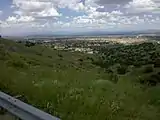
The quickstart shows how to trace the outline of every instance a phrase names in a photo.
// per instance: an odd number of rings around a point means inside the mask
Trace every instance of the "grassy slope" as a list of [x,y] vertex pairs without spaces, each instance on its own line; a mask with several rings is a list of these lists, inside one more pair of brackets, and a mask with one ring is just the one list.
[[[158,120],[160,117],[160,106],[159,99],[160,87],[158,86],[145,89],[142,86],[135,82],[136,76],[131,74],[127,74],[123,76],[119,76],[119,80],[117,84],[115,84],[109,81],[109,75],[103,72],[103,70],[91,64],[91,61],[86,59],[89,56],[79,53],[74,53],[55,51],[49,49],[41,46],[36,46],[29,48],[24,47],[23,45],[19,44],[6,40],[0,40],[0,60],[0,89],[12,95],[21,95],[20,99],[47,112],[57,116],[65,120],[132,120]],[[138,76],[140,73],[135,74]],[[78,59],[84,59],[82,61]]]

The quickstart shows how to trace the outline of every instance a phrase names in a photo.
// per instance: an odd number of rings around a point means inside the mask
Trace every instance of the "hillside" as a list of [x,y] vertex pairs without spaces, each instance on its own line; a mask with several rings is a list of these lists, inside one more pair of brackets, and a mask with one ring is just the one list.
[[63,120],[159,120],[160,116],[160,74],[159,57],[160,59],[159,50],[160,46],[156,44],[156,45],[145,44],[125,47],[123,46],[116,46],[109,49],[103,48],[98,55],[89,55],[77,52],[57,51],[42,45],[36,45],[29,47],[22,43],[18,43],[4,39],[0,39],[0,90],[18,98],[19,99],[60,118]]

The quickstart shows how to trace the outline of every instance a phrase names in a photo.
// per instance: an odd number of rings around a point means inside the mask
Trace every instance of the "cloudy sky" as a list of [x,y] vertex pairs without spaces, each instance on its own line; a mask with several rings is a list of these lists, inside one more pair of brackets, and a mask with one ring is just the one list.
[[1,33],[5,35],[15,35],[35,33],[52,33],[60,31],[63,32],[72,32],[99,31],[128,31],[137,30],[156,29],[160,29],[160,0],[0,0],[0,13]]

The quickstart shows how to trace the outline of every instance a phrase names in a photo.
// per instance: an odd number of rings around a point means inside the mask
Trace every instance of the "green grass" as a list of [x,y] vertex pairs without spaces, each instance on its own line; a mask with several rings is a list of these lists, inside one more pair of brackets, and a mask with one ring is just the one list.
[[[60,51],[55,51],[46,47],[38,45],[32,47],[26,48],[23,44],[19,44],[6,40],[0,40],[1,47],[0,72],[0,90],[14,96],[20,95],[19,99],[60,118],[63,120],[159,120],[160,116],[160,99],[159,95],[160,93],[160,89],[159,85],[151,87],[143,85],[138,82],[139,76],[145,76],[146,73],[143,73],[143,69],[136,68],[131,72],[124,75],[117,75],[118,82],[111,81],[112,76],[101,68],[92,64],[92,62],[86,57],[92,57],[92,56],[80,53],[75,53]],[[79,60],[82,59],[83,61]]]

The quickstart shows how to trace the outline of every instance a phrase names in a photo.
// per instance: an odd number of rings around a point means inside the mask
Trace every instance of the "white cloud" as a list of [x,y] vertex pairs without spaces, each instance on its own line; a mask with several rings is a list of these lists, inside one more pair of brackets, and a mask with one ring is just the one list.
[[9,16],[6,20],[6,22],[11,22],[15,23],[17,20],[17,18],[12,16],[11,17]]
[[38,17],[48,17],[61,16],[54,8],[50,8],[46,9],[40,12],[36,13]]
[[16,24],[23,22],[21,23],[26,22],[31,22],[35,20],[32,16],[23,16],[17,17],[19,16],[13,17],[15,16],[9,16],[6,20],[6,22],[11,23],[18,23]]
[[54,5],[51,1],[47,0],[46,1],[42,0],[13,0],[13,5],[19,10],[14,11],[15,14],[27,16],[38,17],[51,17],[60,16],[60,14],[59,14],[54,6]]
[[33,12],[35,13],[36,12],[38,13],[43,11],[44,12],[48,10],[49,8],[54,9],[54,12],[51,14],[56,13],[52,16],[56,16],[58,12],[57,13],[57,8],[68,8],[74,10],[79,11],[84,9],[84,5],[79,1],[81,0],[13,0],[13,5],[14,7],[19,9],[20,12],[21,10],[24,14],[28,14],[27,15],[32,13]]
[[32,16],[21,16],[18,20],[18,22],[31,22],[35,20]]
[[97,3],[102,5],[107,4],[124,4],[130,2],[132,0],[97,0]]
[[74,7],[72,7],[70,8],[76,11],[81,11],[85,10],[85,5],[84,7],[83,3],[77,3],[77,5],[76,3]]
[[0,15],[4,14],[2,13],[4,12],[0,10]]
[[43,2],[39,0],[13,0],[13,5],[16,5],[14,6],[24,11],[26,11],[31,12],[44,10],[46,8],[51,6],[51,2]]
[[159,2],[160,2],[159,0],[134,0],[130,2],[124,7],[126,8],[130,11],[128,12],[150,12],[157,11],[158,10],[160,6]]
[[[20,28],[24,30],[21,31],[37,31],[41,30],[45,31],[64,30],[64,29],[75,30],[79,29],[83,30],[92,29],[92,30],[97,29],[109,29],[114,28],[115,30],[119,28],[125,28],[127,25],[127,28],[131,27],[135,27],[139,28],[139,26],[148,27],[146,26],[152,25],[157,27],[160,25],[159,18],[160,20],[159,13],[158,7],[159,9],[160,3],[159,5],[160,0],[122,0],[122,5],[120,0],[108,0],[109,2],[108,4],[107,0],[85,0],[85,4],[79,0],[13,0],[13,4],[12,7],[13,11],[13,15],[9,16],[5,21],[1,21],[2,25],[5,30],[9,29],[9,31]],[[59,8],[67,8],[71,10],[76,11],[76,13],[81,12],[80,16],[76,16],[76,15],[68,13],[67,16],[63,16],[63,13],[59,13]],[[119,7],[112,7],[112,3],[119,4]],[[141,12],[145,12],[145,16],[144,13],[140,14]],[[157,15],[158,16],[154,16],[153,13]],[[128,12],[128,14],[125,13]]]

